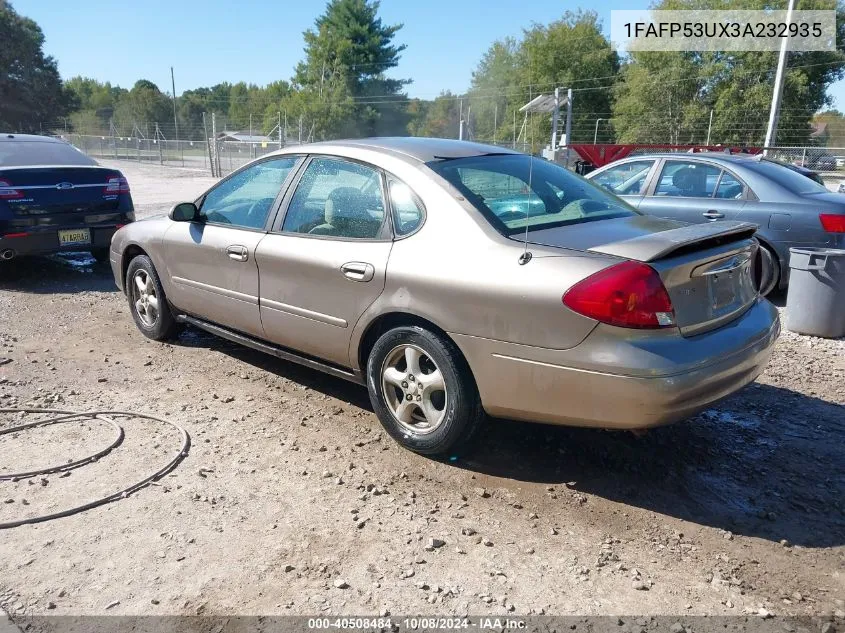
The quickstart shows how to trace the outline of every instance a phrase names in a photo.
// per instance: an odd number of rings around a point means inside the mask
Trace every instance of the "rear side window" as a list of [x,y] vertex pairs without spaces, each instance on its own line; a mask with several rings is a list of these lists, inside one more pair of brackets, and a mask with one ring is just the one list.
[[694,197],[707,198],[712,197],[721,171],[719,168],[703,163],[691,161],[667,161],[663,169],[654,194],[659,197]]
[[98,165],[95,161],[71,145],[61,141],[54,142],[44,141],[10,140],[0,141],[0,167],[16,167],[34,165],[60,165],[89,166]]
[[380,235],[385,213],[380,172],[372,168],[338,159],[316,158],[309,163],[298,184],[284,219],[282,230],[286,232],[357,239],[374,239]]
[[422,223],[424,215],[421,203],[408,185],[392,177],[388,177],[388,187],[393,214],[394,230],[397,236],[407,235],[415,231]]
[[735,177],[727,171],[723,171],[715,193],[715,197],[721,199],[741,199],[743,194],[743,184]]

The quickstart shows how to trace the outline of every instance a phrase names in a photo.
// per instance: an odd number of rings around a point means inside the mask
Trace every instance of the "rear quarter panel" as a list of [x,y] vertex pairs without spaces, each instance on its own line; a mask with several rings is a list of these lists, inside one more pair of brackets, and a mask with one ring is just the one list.
[[381,315],[394,312],[408,313],[425,318],[450,333],[556,349],[566,349],[579,344],[596,325],[595,321],[574,313],[562,304],[562,295],[574,283],[612,263],[612,258],[551,247],[529,245],[533,258],[525,265],[518,264],[524,246],[500,235],[454,190],[436,181],[438,177],[411,166],[406,170],[394,165],[393,172],[413,188],[426,206],[426,221],[417,233],[396,241],[390,255],[384,291],[362,316],[355,328],[350,345],[350,361],[357,368],[357,348],[368,326]]

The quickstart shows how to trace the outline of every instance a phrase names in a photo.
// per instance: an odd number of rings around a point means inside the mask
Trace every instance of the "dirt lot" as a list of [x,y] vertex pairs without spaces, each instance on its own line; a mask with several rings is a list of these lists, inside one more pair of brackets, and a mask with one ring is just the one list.
[[[766,613],[845,616],[845,341],[826,341],[784,333],[767,373],[740,394],[688,422],[650,432],[646,436],[490,421],[475,452],[438,462],[399,449],[379,427],[364,389],[188,330],[173,345],[150,342],[138,333],[107,269],[82,256],[16,261],[0,268],[0,359],[0,407],[138,410],[164,416],[187,429],[193,442],[188,457],[168,476],[124,500],[55,521],[0,531],[0,605],[11,614],[251,614],[390,613],[719,614]],[[124,443],[98,462],[58,476],[0,482],[0,522],[60,510],[125,487],[162,467],[179,447],[179,435],[158,422],[124,419]],[[0,475],[81,457],[109,443],[114,431],[104,423],[88,420],[0,437]],[[181,170],[124,164],[141,217],[198,194],[211,180]],[[35,418],[0,414],[0,429]]]

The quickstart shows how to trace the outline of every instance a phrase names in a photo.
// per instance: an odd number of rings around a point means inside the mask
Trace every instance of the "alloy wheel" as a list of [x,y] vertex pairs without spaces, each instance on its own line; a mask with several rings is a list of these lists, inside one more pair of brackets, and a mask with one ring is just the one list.
[[133,290],[135,311],[145,326],[152,327],[155,325],[159,315],[159,305],[155,287],[152,278],[146,270],[140,269],[135,272],[133,278],[134,288]]
[[395,419],[409,432],[422,435],[430,433],[441,425],[446,416],[447,392],[443,375],[433,359],[419,346],[408,344],[395,346],[386,357],[382,367],[382,389],[387,406]]

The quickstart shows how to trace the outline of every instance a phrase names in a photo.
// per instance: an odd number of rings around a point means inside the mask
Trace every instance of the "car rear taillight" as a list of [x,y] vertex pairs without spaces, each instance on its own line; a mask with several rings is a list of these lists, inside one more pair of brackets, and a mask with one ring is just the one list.
[[13,199],[22,197],[23,194],[19,191],[13,188],[10,182],[4,180],[0,180],[0,199]]
[[121,176],[111,177],[108,179],[108,183],[103,193],[110,194],[129,193],[130,191],[129,185],[127,179]]
[[565,306],[578,313],[601,322],[616,326],[641,329],[671,327],[675,325],[674,310],[669,296],[657,272],[649,266],[641,263],[628,261],[610,267],[592,275],[573,286],[561,297]]
[[819,218],[823,228],[826,232],[833,233],[845,233],[845,215],[833,214],[820,214]]
[[26,237],[30,234],[29,233],[23,232],[19,232],[15,233],[11,233],[0,235],[0,237],[7,238],[17,238]]

